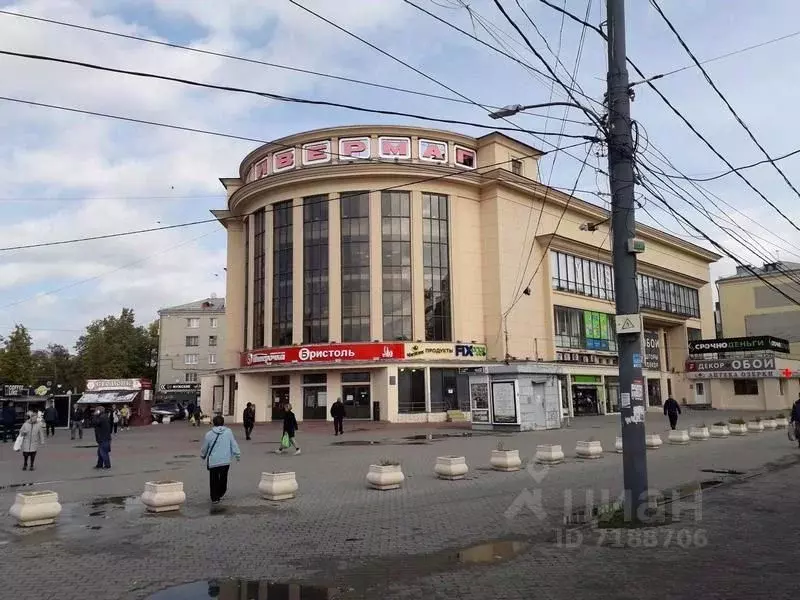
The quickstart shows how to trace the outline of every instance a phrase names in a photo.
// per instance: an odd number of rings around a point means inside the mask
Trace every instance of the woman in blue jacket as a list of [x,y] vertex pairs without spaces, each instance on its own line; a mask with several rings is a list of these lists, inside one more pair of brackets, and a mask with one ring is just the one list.
[[210,479],[210,496],[213,504],[218,504],[227,491],[228,472],[232,459],[240,460],[240,449],[231,430],[224,426],[224,419],[220,414],[213,418],[213,427],[205,436],[200,453],[201,459],[205,459]]

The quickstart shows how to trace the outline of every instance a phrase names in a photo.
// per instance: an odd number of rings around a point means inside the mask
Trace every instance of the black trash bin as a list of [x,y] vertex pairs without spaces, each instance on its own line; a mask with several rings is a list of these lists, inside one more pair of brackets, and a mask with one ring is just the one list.
[[372,405],[373,419],[375,421],[380,421],[380,405],[378,401],[373,401]]

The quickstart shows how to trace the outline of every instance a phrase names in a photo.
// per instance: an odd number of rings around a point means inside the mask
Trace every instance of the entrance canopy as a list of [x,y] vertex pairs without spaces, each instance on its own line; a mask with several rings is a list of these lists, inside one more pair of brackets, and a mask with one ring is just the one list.
[[87,392],[82,395],[76,404],[87,405],[116,404],[128,404],[133,402],[139,392],[123,391],[110,391],[106,392]]

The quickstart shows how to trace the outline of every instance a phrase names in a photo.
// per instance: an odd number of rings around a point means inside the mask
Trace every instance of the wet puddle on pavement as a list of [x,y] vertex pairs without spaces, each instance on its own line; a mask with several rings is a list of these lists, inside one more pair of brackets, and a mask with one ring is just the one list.
[[380,441],[366,440],[350,440],[348,441],[334,442],[330,445],[339,446],[363,446],[380,445],[381,443]]
[[221,600],[258,600],[262,598],[282,598],[300,600],[328,600],[333,598],[333,590],[325,587],[298,584],[274,583],[262,581],[253,581],[237,579],[219,579],[202,581],[180,585],[168,588],[149,596],[146,600],[200,600],[204,598],[217,598]]
[[510,559],[524,552],[529,547],[528,543],[520,541],[498,541],[474,546],[458,552],[458,562],[465,564],[479,564],[492,563]]

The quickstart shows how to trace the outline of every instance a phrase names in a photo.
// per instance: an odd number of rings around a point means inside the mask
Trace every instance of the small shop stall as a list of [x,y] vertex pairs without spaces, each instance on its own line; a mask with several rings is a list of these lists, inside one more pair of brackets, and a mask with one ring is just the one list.
[[469,382],[472,428],[476,430],[521,431],[557,429],[562,426],[562,413],[561,390],[558,377],[559,368],[548,363],[530,362],[487,365],[469,374]]
[[86,390],[77,403],[80,406],[92,408],[98,406],[106,407],[128,405],[131,412],[130,425],[148,425],[152,422],[151,413],[151,407],[153,403],[153,395],[152,384],[149,379],[94,379],[86,381]]

